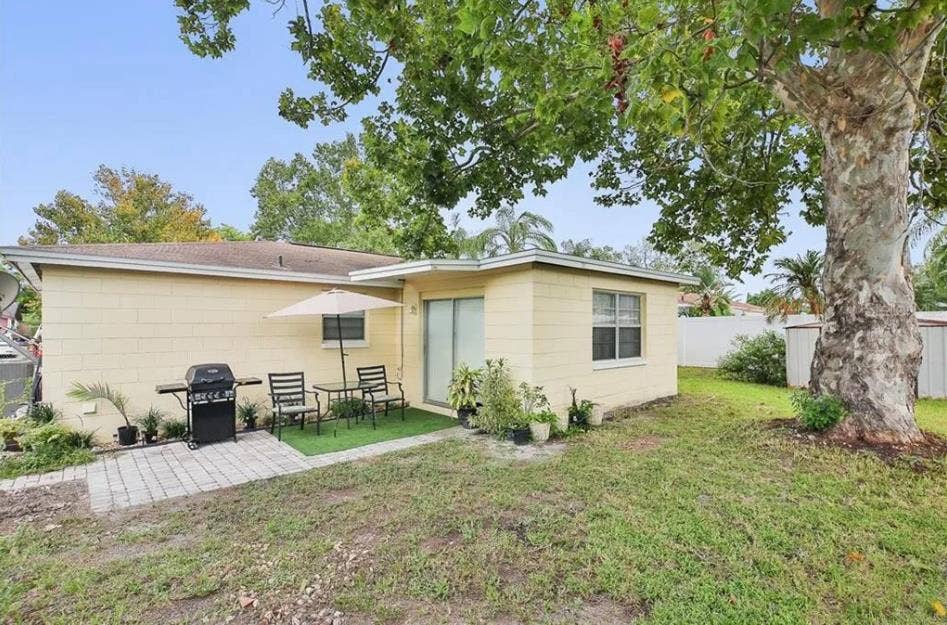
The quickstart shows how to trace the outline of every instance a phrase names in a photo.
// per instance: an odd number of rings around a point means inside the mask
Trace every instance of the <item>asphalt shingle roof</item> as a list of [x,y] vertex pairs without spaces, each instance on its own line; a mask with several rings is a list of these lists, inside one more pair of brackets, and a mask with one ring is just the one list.
[[22,248],[43,251],[102,258],[168,262],[217,267],[268,270],[284,270],[288,272],[346,276],[352,271],[396,264],[402,261],[399,257],[279,241],[221,241],[215,242],[141,243],[122,243],[33,246]]

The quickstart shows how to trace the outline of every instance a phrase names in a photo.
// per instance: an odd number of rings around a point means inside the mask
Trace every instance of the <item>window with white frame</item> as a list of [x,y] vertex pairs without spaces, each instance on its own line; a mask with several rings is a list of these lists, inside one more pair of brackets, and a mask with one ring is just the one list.
[[341,334],[343,341],[360,341],[365,340],[365,311],[358,311],[350,313],[342,314],[339,319],[334,315],[323,315],[322,320],[323,342],[335,341],[339,341],[340,323],[341,321]]
[[592,347],[593,361],[604,361],[640,358],[642,353],[641,297],[637,295],[604,291],[593,291],[593,343]]

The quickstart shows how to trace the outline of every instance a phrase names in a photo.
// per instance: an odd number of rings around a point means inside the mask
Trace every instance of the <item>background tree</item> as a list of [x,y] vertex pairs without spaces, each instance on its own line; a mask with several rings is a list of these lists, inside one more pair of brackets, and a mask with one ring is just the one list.
[[[923,440],[913,416],[921,348],[905,247],[910,223],[940,190],[925,174],[937,175],[943,77],[942,32],[947,0],[897,0],[889,2],[697,0],[680,4],[644,0],[554,1],[470,0],[401,4],[339,0],[311,13],[307,2],[289,22],[292,42],[322,93],[299,95],[289,88],[280,97],[280,115],[300,125],[345,119],[347,106],[379,94],[379,81],[397,72],[397,88],[364,123],[368,162],[393,175],[418,203],[448,208],[473,195],[473,213],[484,216],[520,201],[527,187],[541,194],[550,182],[563,178],[578,160],[599,162],[595,183],[604,204],[634,205],[643,196],[662,208],[651,237],[659,251],[675,253],[685,241],[698,240],[716,265],[726,266],[730,275],[759,270],[769,250],[787,237],[780,220],[794,191],[802,192],[805,219],[827,226],[824,280],[826,314],[813,365],[810,390],[842,397],[850,412],[833,435],[881,442],[910,443]],[[230,21],[249,6],[248,0],[177,0],[182,39],[198,55],[219,56],[236,45]],[[932,51],[938,71],[927,72]]]
[[251,241],[255,238],[248,232],[243,231],[236,227],[228,224],[222,224],[213,229],[221,240],[230,241]]
[[756,293],[749,293],[746,297],[746,302],[753,305],[763,307],[768,299],[772,298],[775,294],[772,288],[766,288]]
[[580,240],[567,239],[561,242],[559,250],[564,253],[576,256],[611,262],[624,262],[624,256],[622,252],[608,245],[602,246],[596,246],[588,238]]
[[947,309],[947,229],[942,228],[931,237],[926,246],[923,261],[915,273],[915,300],[918,310],[934,311]]
[[552,238],[553,226],[549,220],[535,213],[524,211],[518,214],[511,208],[503,208],[496,213],[496,224],[483,230],[474,237],[474,246],[481,255],[487,257],[517,252],[532,248],[556,251],[556,244]]
[[[425,206],[416,211],[427,216],[427,221],[414,220],[410,223],[400,217],[404,211],[419,207],[399,189],[396,179],[364,162],[362,147],[351,133],[342,141],[317,144],[311,158],[297,153],[289,162],[271,158],[264,164],[251,191],[258,204],[251,235],[265,239],[284,239],[320,245],[384,253],[399,253],[409,258],[442,255],[452,250],[452,240],[437,210]],[[372,205],[374,209],[369,216],[360,209],[360,205]]]
[[729,316],[731,312],[730,305],[734,298],[730,285],[716,269],[710,266],[704,266],[696,269],[692,274],[700,281],[695,285],[688,285],[684,287],[684,292],[698,295],[698,302],[685,313],[689,316]]
[[774,260],[773,264],[779,271],[765,275],[772,282],[771,295],[761,304],[766,308],[768,318],[772,319],[778,317],[785,319],[789,314],[807,313],[821,316],[824,312],[824,301],[821,283],[821,277],[823,269],[823,256],[819,251],[809,250],[802,254],[792,257],[785,257]]
[[189,195],[174,190],[172,186],[155,175],[142,173],[132,169],[123,168],[118,170],[101,165],[93,176],[95,192],[100,201],[94,204],[75,194],[62,190],[56,193],[52,203],[39,205],[33,209],[38,218],[27,234],[19,239],[21,245],[39,244],[43,245],[116,242],[146,242],[214,240],[218,238],[206,216],[206,210]]

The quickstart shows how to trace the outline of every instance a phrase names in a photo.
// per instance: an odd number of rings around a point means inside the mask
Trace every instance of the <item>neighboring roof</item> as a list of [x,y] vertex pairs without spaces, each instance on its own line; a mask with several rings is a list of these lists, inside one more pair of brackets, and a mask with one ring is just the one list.
[[250,278],[330,283],[349,283],[348,272],[399,263],[398,257],[278,241],[221,241],[217,242],[88,244],[46,246],[20,246],[0,247],[0,254],[18,267],[31,282],[38,281],[42,265],[62,265]]
[[[765,314],[765,309],[759,306],[739,301],[730,301],[730,308],[747,314]],[[690,307],[698,305],[700,300],[700,295],[695,293],[680,293],[678,300],[678,306]]]
[[436,272],[477,272],[533,263],[544,264],[607,273],[680,284],[697,284],[696,278],[682,274],[651,270],[624,264],[597,260],[542,250],[535,249],[483,259],[432,259],[407,262],[374,268],[353,271],[350,276],[353,281],[362,281],[384,279],[401,278],[412,275]]
[[[947,327],[947,320],[926,318],[918,318],[917,321],[919,327]],[[813,321],[805,323],[788,326],[784,329],[819,329],[823,326],[823,321]]]

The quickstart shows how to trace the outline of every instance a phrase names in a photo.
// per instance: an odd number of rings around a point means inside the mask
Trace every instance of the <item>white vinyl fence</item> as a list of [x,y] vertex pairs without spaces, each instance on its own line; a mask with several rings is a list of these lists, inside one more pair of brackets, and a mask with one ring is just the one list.
[[771,323],[763,316],[746,316],[707,317],[679,317],[678,322],[678,361],[679,365],[702,367],[716,367],[720,358],[733,349],[733,341],[739,335],[756,336],[773,329],[781,334],[786,326],[814,321],[817,317],[810,315],[792,315],[784,322],[777,320]]

